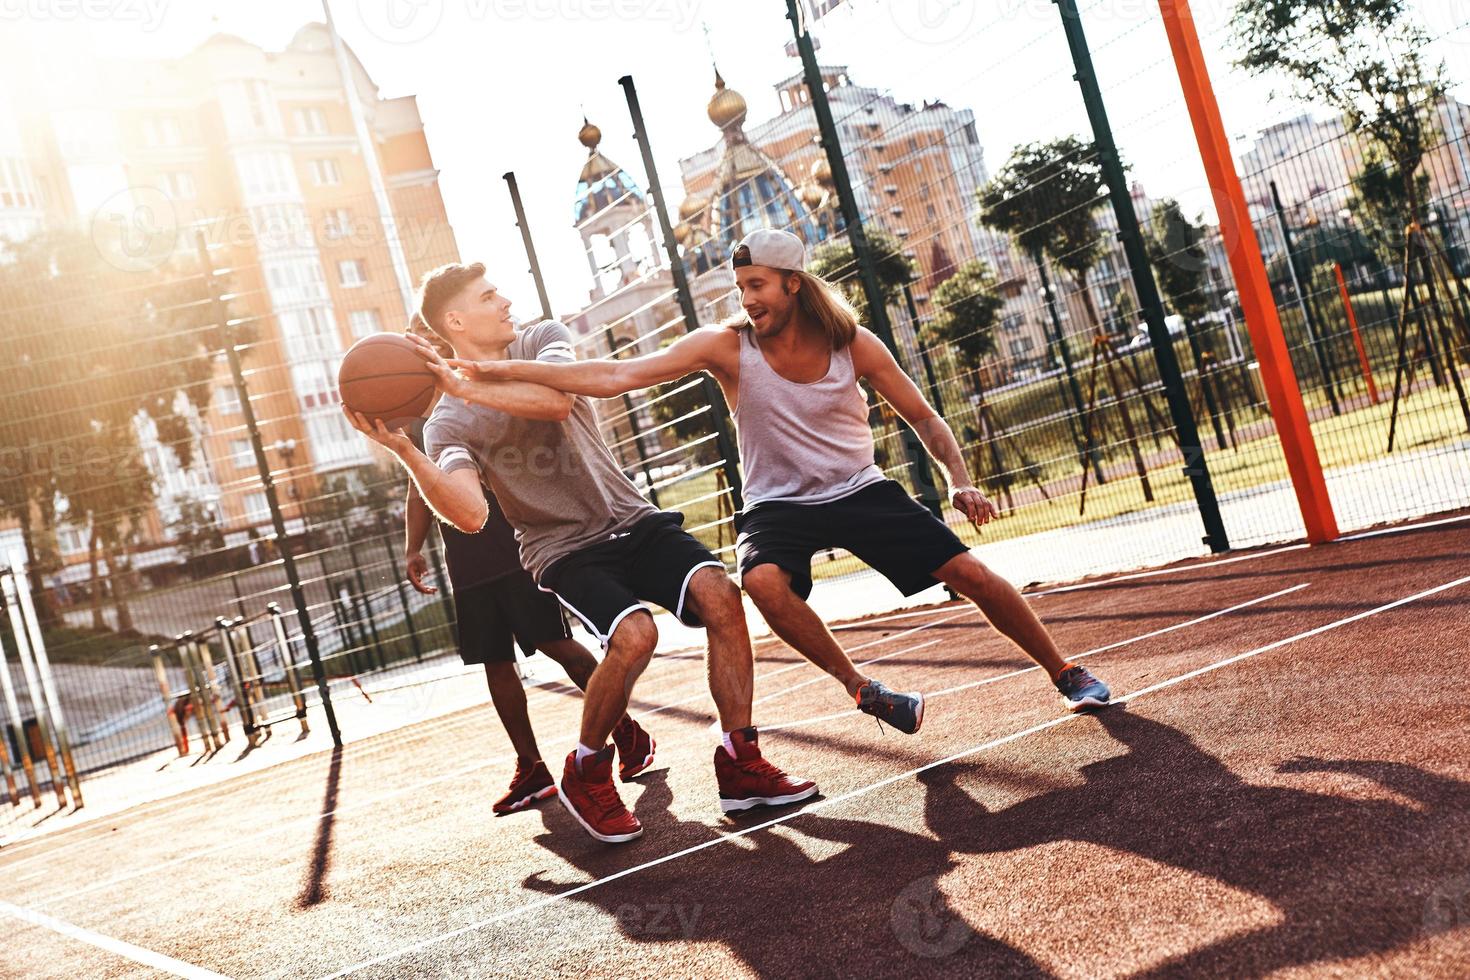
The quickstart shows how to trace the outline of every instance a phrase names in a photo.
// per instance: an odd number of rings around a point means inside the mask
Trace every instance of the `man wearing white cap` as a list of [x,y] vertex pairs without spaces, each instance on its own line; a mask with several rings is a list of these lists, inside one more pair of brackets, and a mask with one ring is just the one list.
[[808,603],[811,559],[819,550],[842,547],[878,571],[908,596],[941,582],[974,602],[994,625],[1046,670],[1071,711],[1106,705],[1111,691],[1083,667],[1068,663],[1019,591],[973,556],[956,535],[876,466],[867,400],[857,382],[865,381],[912,427],[947,476],[950,503],[979,528],[996,516],[995,507],[972,482],[954,434],[876,336],[858,324],[852,307],[829,282],[804,271],[806,256],[802,240],[786,231],[763,229],[746,236],[733,250],[732,265],[745,316],[729,324],[698,329],[657,353],[621,361],[601,360],[554,364],[530,361],[450,362],[476,379],[536,382],[574,394],[606,398],[706,371],[718,381],[735,417],[744,476],[745,508],[737,518],[740,582],[778,636],[842,683],[861,709],[911,734],[923,723],[923,695],[897,693],[859,672]]

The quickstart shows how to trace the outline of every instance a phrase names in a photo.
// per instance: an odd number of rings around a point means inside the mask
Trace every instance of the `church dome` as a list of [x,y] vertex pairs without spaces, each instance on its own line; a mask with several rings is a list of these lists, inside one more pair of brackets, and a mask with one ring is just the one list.
[[746,116],[747,104],[744,98],[737,91],[727,88],[717,69],[715,75],[715,93],[708,102],[707,113],[710,120],[722,130],[742,125]]
[[574,201],[574,226],[579,226],[605,210],[618,204],[631,202],[641,206],[647,204],[643,194],[629,174],[599,151],[598,147],[601,137],[600,129],[585,119],[578,133],[579,142],[588,149],[588,156],[580,173]]

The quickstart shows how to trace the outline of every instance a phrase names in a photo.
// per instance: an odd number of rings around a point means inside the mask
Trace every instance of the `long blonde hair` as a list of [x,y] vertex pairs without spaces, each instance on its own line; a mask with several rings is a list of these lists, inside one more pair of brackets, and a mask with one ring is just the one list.
[[[782,270],[782,274],[796,277],[800,284],[796,297],[801,315],[822,328],[833,351],[841,350],[853,342],[857,334],[858,317],[851,303],[837,287],[821,277],[802,271]],[[739,331],[750,326],[749,317],[742,311],[720,321],[722,326]]]

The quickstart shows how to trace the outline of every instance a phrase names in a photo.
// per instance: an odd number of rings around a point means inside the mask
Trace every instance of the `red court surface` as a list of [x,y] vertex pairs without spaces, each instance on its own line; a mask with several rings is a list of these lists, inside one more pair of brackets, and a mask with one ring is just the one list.
[[[1302,546],[1247,553],[1031,595],[1062,645],[1112,684],[1120,703],[1096,715],[1065,715],[1045,678],[970,608],[952,604],[846,626],[838,634],[875,677],[931,695],[922,733],[905,737],[852,710],[841,689],[773,640],[757,645],[756,718],[769,759],[819,782],[825,795],[804,805],[730,820],[719,814],[711,758],[717,738],[698,656],[658,657],[636,689],[634,709],[659,741],[659,764],[623,792],[647,830],[631,845],[605,846],[585,836],[557,802],[497,820],[488,808],[510,774],[509,748],[489,704],[6,849],[0,856],[0,910],[7,936],[0,972],[33,976],[549,976],[1282,975],[1465,976],[1470,956],[1470,521],[1460,518],[1310,549]],[[573,741],[580,702],[571,690],[549,686],[529,696],[543,751],[558,760]]]

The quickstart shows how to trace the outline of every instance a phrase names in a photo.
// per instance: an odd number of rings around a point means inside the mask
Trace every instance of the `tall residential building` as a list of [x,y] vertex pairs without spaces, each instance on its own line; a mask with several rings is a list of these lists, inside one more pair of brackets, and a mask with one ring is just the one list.
[[[65,56],[45,41],[13,46],[0,71],[10,98],[0,101],[0,234],[18,239],[53,224],[105,230],[116,221],[125,235],[143,215],[154,229],[174,230],[175,258],[188,264],[202,232],[213,267],[227,270],[232,313],[256,338],[244,360],[252,401],[290,523],[295,524],[322,477],[371,461],[367,444],[345,424],[334,382],[341,356],[354,340],[380,330],[401,330],[407,315],[327,27],[308,23],[278,52],[226,35],[216,35],[182,57],[149,61]],[[363,65],[348,53],[353,96],[363,108],[412,280],[458,254],[414,97],[383,98]],[[231,544],[270,523],[238,402],[222,365],[211,409],[199,421],[204,451],[200,472],[181,480],[170,454],[144,444],[160,488],[157,520],[166,525],[183,492],[211,501]]]

